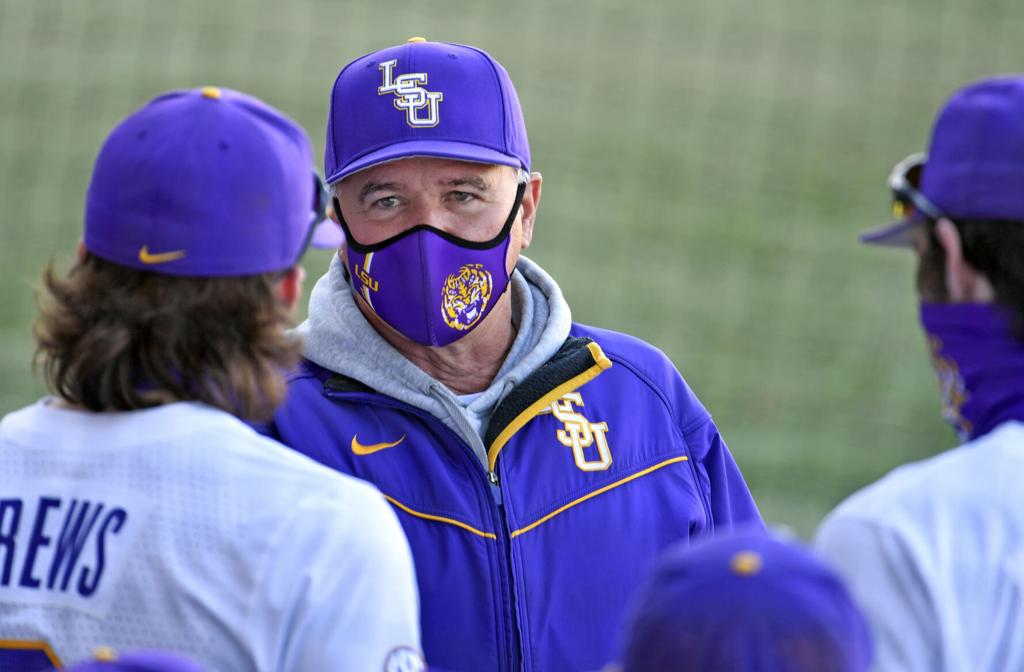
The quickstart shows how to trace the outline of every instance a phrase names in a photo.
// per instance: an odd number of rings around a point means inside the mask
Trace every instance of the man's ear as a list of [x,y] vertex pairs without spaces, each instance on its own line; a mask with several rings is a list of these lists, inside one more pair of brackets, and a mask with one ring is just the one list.
[[297,264],[289,269],[284,276],[279,280],[277,292],[280,299],[290,313],[294,314],[297,308],[298,303],[302,296],[303,285],[305,277],[305,270],[301,265]]
[[542,187],[542,175],[538,172],[531,173],[530,178],[526,185],[521,205],[522,221],[522,241],[521,248],[526,249],[529,245],[532,239],[533,228],[541,195]]
[[951,220],[943,218],[936,223],[935,236],[945,253],[945,278],[949,299],[952,303],[989,303],[995,300],[994,292],[987,278],[967,262],[964,256],[960,233]]
[[80,239],[77,246],[76,252],[78,261],[80,262],[84,261],[87,253],[87,249],[83,239]]

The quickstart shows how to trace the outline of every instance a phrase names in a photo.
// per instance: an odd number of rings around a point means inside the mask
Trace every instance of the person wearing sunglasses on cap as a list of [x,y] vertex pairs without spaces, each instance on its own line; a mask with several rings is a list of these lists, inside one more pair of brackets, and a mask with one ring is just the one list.
[[361,57],[344,67],[334,83],[328,120],[325,171],[346,241],[311,296],[303,370],[291,381],[288,399],[268,429],[271,435],[336,469],[373,482],[394,505],[412,546],[421,596],[424,649],[432,667],[451,670],[573,670],[598,668],[612,655],[611,644],[628,595],[642,570],[667,544],[761,518],[738,469],[711,418],[670,361],[654,347],[623,334],[576,324],[554,278],[521,254],[531,243],[541,194],[541,175],[531,171],[530,148],[518,97],[506,69],[478,48],[417,39]]
[[301,293],[300,257],[310,242],[333,246],[341,239],[336,225],[324,218],[325,196],[313,171],[309,138],[292,120],[259,100],[229,89],[209,88],[165,92],[126,118],[105,138],[89,183],[79,260],[65,277],[46,269],[36,330],[38,358],[54,396],[2,418],[0,432],[0,670],[38,670],[86,658],[97,644],[124,650],[161,648],[181,652],[213,671],[379,670],[399,659],[420,670],[417,595],[410,551],[394,514],[380,494],[364,482],[338,474],[253,431],[246,423],[267,419],[286,393],[284,372],[296,363],[300,344],[284,333]]
[[912,155],[896,166],[889,181],[899,222],[863,234],[865,243],[909,247],[916,253],[920,317],[942,397],[942,415],[952,425],[962,445],[930,459],[902,467],[846,500],[822,523],[815,545],[839,570],[866,611],[876,634],[877,670],[993,671],[1024,670],[1024,487],[1024,260],[1024,74],[990,78],[966,86],[949,98],[935,122],[927,155]]

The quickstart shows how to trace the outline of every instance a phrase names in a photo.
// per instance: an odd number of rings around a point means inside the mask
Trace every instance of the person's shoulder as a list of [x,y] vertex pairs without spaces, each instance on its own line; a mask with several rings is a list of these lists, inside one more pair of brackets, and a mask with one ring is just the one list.
[[994,480],[999,478],[999,473],[1013,468],[1010,462],[1024,466],[1024,424],[1013,422],[1002,425],[992,432],[970,442],[946,450],[931,457],[899,466],[880,479],[856,492],[845,500],[830,514],[829,519],[872,521],[877,525],[894,527],[907,520],[935,519],[941,510],[962,512],[990,501],[995,493]]
[[319,387],[327,380],[336,374],[325,367],[319,365],[308,359],[304,358],[295,367],[286,374],[286,381],[289,387],[300,385],[313,385]]
[[[223,413],[217,428],[226,448],[225,459],[237,459],[245,463],[245,468],[251,471],[256,470],[267,473],[275,480],[282,483],[293,481],[301,488],[303,482],[333,484],[343,483],[355,493],[360,492],[368,487],[364,482],[328,468],[274,439],[261,434],[249,425],[231,415]],[[369,485],[369,491],[374,492],[373,488]]]
[[[293,504],[296,509],[304,512],[302,517],[307,520],[318,518],[341,533],[343,527],[348,535],[362,536],[366,534],[376,534],[380,525],[391,525],[395,520],[395,516],[386,500],[373,484],[345,474],[331,470],[300,455],[295,455],[305,462],[306,469],[296,470],[300,478],[290,480]],[[324,533],[321,529],[313,533],[317,535]]]
[[[330,469],[296,454],[305,467],[288,474],[282,474],[270,485],[277,488],[277,497],[265,497],[255,506],[262,507],[264,516],[281,522],[288,531],[290,543],[310,548],[304,555],[309,560],[315,554],[324,559],[332,555],[335,559],[327,571],[340,571],[339,561],[350,567],[368,563],[375,565],[392,561],[395,554],[409,555],[408,547],[398,519],[390,504],[373,484]],[[325,550],[327,546],[333,547],[337,552]],[[343,562],[338,560],[339,554],[344,556]],[[371,571],[381,571],[379,565]],[[270,499],[277,499],[277,506]]]
[[1019,531],[1024,523],[1024,491],[1020,489],[1018,475],[1024,466],[1024,425],[1014,423],[1001,427],[979,439],[921,461],[898,467],[886,476],[849,497],[824,519],[815,536],[815,547],[851,581],[861,585],[864,591],[877,591],[879,575],[904,584],[923,581],[935,585],[950,585],[951,577],[967,578],[955,584],[979,590],[1006,576],[997,569],[1006,557],[1017,557],[1021,551]]
[[1014,420],[1003,423],[985,435],[963,446],[977,448],[977,453],[985,458],[984,463],[1001,469],[1008,461],[1016,465],[1024,465],[1024,422]]
[[879,479],[865,486],[848,497],[830,514],[831,518],[840,518],[884,521],[892,519],[893,513],[906,510],[908,506],[914,505],[931,496],[930,490],[936,478],[943,479],[952,461],[956,461],[958,448],[949,450],[936,456],[898,466]]
[[620,332],[574,323],[570,332],[570,336],[591,338],[612,363],[612,370],[619,371],[608,379],[615,378],[621,381],[620,375],[630,376],[662,399],[667,406],[674,408],[682,407],[684,411],[679,419],[682,427],[693,427],[709,420],[710,416],[671,359],[657,347],[639,338]]
[[224,411],[196,402],[177,402],[128,411],[95,412],[67,404],[54,397],[45,397],[36,403],[8,414],[1,420],[4,436],[15,436],[30,443],[53,443],[45,439],[68,439],[89,436],[104,447],[123,449],[140,449],[173,444],[183,451],[191,450],[191,438],[208,435],[219,436],[237,431],[238,420]]
[[571,336],[589,338],[596,342],[607,357],[614,362],[619,362],[647,375],[679,375],[675,366],[666,354],[655,346],[639,338],[625,333],[573,322],[570,332]]
[[[245,482],[244,492],[254,493],[253,500],[256,506],[262,500],[284,500],[301,497],[311,493],[340,493],[341,498],[359,501],[377,492],[369,484],[328,468],[275,440],[261,434],[240,419],[223,411],[195,403],[175,404],[173,426],[187,427],[179,433],[169,434],[159,439],[159,443],[173,443],[175,450],[188,451],[190,457],[176,461],[183,470],[203,469],[224,481]],[[165,418],[164,426],[172,426]]]
[[27,406],[11,411],[0,417],[0,432],[5,433],[22,429],[26,426],[30,426],[38,422],[41,409],[45,406],[46,399],[43,399]]

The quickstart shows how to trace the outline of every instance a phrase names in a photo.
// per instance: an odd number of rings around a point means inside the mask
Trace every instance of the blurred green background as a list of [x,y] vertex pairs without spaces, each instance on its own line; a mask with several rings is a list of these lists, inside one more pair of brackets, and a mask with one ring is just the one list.
[[[823,514],[846,495],[902,462],[935,453],[955,441],[938,416],[938,402],[916,318],[911,254],[858,248],[855,233],[889,217],[884,179],[895,160],[925,147],[932,117],[943,99],[962,82],[987,74],[1019,70],[1024,56],[1024,9],[1017,0],[670,0],[420,1],[0,0],[0,261],[7,281],[0,295],[0,413],[12,410],[44,393],[41,381],[31,373],[33,288],[45,262],[68,266],[79,234],[84,193],[93,157],[105,135],[120,118],[165,89],[218,83],[256,94],[297,118],[309,131],[321,157],[329,86],[341,65],[362,54],[415,36],[480,45],[504,63],[516,83],[527,119],[535,168],[544,174],[544,197],[530,254],[560,282],[578,320],[633,333],[658,345],[671,356],[716,418],[767,518],[810,535]],[[326,267],[330,253],[316,252],[305,259],[312,280]]]

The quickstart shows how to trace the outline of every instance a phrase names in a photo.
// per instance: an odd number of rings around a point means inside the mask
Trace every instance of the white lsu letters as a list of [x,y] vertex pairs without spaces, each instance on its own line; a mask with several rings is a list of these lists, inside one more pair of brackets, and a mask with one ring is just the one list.
[[[397,58],[379,64],[379,69],[382,73],[382,84],[378,89],[378,95],[393,94],[397,97],[393,104],[397,109],[405,111],[408,125],[414,127],[435,127],[439,122],[438,106],[443,100],[443,93],[429,91],[422,87],[428,83],[428,73],[409,73],[394,77],[392,72],[397,64]],[[420,111],[426,109],[426,116],[421,116]]]

